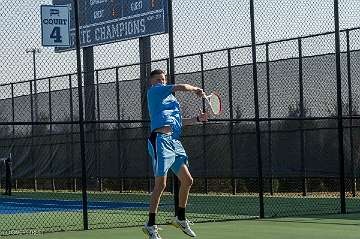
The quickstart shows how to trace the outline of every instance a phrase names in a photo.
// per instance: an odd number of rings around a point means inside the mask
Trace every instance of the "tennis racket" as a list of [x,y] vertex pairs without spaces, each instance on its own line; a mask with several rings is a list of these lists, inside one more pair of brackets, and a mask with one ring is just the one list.
[[219,94],[214,92],[213,92],[209,95],[204,97],[208,103],[213,113],[213,114],[218,115],[222,112],[222,107],[221,98]]

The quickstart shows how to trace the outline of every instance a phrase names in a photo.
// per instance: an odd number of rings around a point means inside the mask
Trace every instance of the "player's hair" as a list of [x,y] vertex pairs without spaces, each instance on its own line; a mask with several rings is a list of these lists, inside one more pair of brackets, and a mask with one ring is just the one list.
[[161,74],[165,74],[165,72],[164,71],[160,69],[155,69],[157,70],[153,70],[150,74],[150,78],[151,78],[155,75]]

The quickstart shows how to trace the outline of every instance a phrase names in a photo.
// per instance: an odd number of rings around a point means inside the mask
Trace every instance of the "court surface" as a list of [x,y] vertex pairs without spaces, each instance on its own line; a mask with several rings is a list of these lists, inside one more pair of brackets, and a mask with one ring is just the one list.
[[[199,223],[192,226],[198,234],[197,238],[212,239],[298,239],[302,238],[331,239],[337,239],[342,238],[351,239],[359,238],[360,232],[360,214],[350,214],[346,215],[336,215],[299,218],[286,218],[276,219],[254,220],[243,220],[234,222],[210,223]],[[10,239],[14,238],[21,239],[33,239],[37,238],[46,239],[58,239],[62,238],[67,239],[83,238],[92,239],[104,238],[109,239],[130,239],[145,238],[139,227],[133,228],[97,230],[52,233],[21,236],[11,236],[5,237]],[[164,239],[168,238],[173,239],[188,238],[175,228],[170,226],[162,226],[161,235]]]
[[[60,211],[82,211],[82,201],[78,200],[61,200],[49,199],[45,200],[39,199],[17,198],[2,198],[0,201],[0,214],[6,214],[29,213],[41,212]],[[149,208],[148,203],[134,202],[118,202],[104,201],[94,202],[90,201],[88,204],[88,210],[107,210],[134,209],[141,208],[145,209]],[[161,203],[160,207],[172,206],[172,204],[166,205]]]
[[[248,196],[191,195],[188,217],[196,223],[194,227],[200,236],[197,238],[271,238],[292,238],[359,238],[360,232],[360,214],[356,214],[360,208],[360,198],[347,198],[347,206],[355,214],[339,215],[339,199],[331,197],[304,197],[289,195],[292,197],[265,197],[265,220],[257,220],[258,210],[258,198],[254,196]],[[19,236],[15,238],[38,238],[40,234],[42,238],[80,238],[84,237],[97,239],[103,235],[109,238],[144,238],[139,227],[147,220],[149,195],[140,193],[124,194],[97,193],[89,195],[89,225],[90,231],[82,232],[83,225],[81,193],[20,192],[11,197],[0,197],[0,235],[5,236],[13,234],[36,234],[32,236]],[[173,214],[173,195],[164,195],[158,222],[162,224],[169,222]],[[176,229],[168,226],[162,226],[162,232],[163,238],[187,238]],[[66,233],[40,233],[43,231],[71,231]],[[214,221],[235,219],[239,221],[230,221],[209,223]],[[296,214],[303,215],[305,213],[319,216],[303,216],[295,217]],[[117,229],[104,229],[105,228],[119,228]]]

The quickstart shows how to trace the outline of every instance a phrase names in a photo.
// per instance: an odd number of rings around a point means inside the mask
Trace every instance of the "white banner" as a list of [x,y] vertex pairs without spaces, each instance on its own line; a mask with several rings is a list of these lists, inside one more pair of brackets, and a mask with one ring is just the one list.
[[41,5],[41,15],[42,37],[42,45],[52,47],[65,47],[70,46],[70,19],[69,6],[55,5]]

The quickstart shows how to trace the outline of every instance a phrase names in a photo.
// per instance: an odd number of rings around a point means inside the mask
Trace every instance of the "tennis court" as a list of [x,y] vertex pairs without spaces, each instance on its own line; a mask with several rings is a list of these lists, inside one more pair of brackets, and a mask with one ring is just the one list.
[[[284,216],[288,217],[305,214],[320,215],[331,213],[335,215],[340,212],[339,198],[333,197],[306,197],[290,195],[286,196],[265,196],[265,213],[267,220],[263,221],[257,221],[259,213],[258,200],[257,195],[208,195],[192,194],[188,208],[188,216],[192,221],[201,224],[195,224],[201,228],[205,226],[214,227],[208,222],[224,221],[224,224],[216,224],[220,227],[233,224],[234,230],[238,229],[237,224],[230,221],[240,220],[239,225],[256,225],[263,223],[271,228],[271,222],[288,221],[292,219],[278,219]],[[13,197],[0,197],[0,219],[5,222],[0,232],[5,235],[10,231],[16,231],[20,234],[32,232],[63,231],[73,230],[77,231],[82,229],[82,208],[81,193],[55,192],[15,192]],[[89,229],[95,229],[125,227],[140,227],[147,219],[149,194],[143,193],[97,193],[89,195]],[[161,206],[158,220],[159,224],[166,224],[170,222],[173,215],[173,195],[165,193]],[[360,198],[347,198],[347,206],[349,211],[360,211]],[[343,216],[356,219],[356,214]],[[10,222],[16,220],[16,227]],[[126,232],[134,229],[122,229]],[[332,216],[340,220],[340,216]],[[273,221],[268,218],[274,218]]]
[[[360,233],[360,214],[352,214],[350,215],[341,215],[310,217],[305,217],[278,219],[248,220],[214,223],[198,223],[193,226],[198,234],[198,238],[215,239],[221,238],[234,239],[242,238],[243,239],[290,239],[314,238],[321,239],[337,239],[342,238],[353,239],[357,238]],[[10,236],[6,238],[26,239],[39,238],[40,235],[44,239],[70,239],[81,238],[94,239],[101,238],[116,239],[120,238],[127,239],[144,238],[139,226],[134,228],[109,229],[103,230],[96,230],[76,232],[64,232],[45,234],[37,234],[36,230],[32,231],[33,235],[26,235],[14,237]],[[179,230],[169,226],[162,226],[161,235],[164,238],[178,239],[182,238],[186,238]]]

